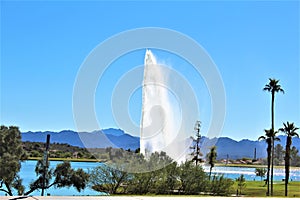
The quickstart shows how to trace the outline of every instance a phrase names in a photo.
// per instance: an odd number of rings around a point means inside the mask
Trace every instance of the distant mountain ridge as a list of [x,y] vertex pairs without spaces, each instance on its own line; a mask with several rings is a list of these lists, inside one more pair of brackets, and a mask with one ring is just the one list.
[[22,133],[22,141],[41,142],[45,142],[47,134],[50,134],[50,143],[65,143],[69,144],[73,146],[93,148],[101,148],[112,147],[117,148],[130,149],[134,150],[140,147],[140,141],[139,137],[135,137],[128,134],[123,131],[124,130],[111,128],[97,131],[89,132],[80,132],[80,133],[73,131],[69,130],[65,130],[58,132],[44,131],[46,132],[37,131],[39,132],[30,132],[32,131]]
[[[22,133],[22,141],[41,142],[45,142],[47,133],[51,135],[50,143],[65,143],[69,144],[73,146],[93,148],[103,148],[110,147],[128,149],[134,150],[140,147],[140,138],[131,135],[127,133],[120,129],[109,128],[97,131],[89,132],[84,132],[80,133],[73,131],[69,130],[65,130],[58,132],[44,131],[46,132],[31,132],[31,131]],[[256,147],[256,158],[266,158],[266,145],[265,141],[253,141],[246,139],[240,141],[236,141],[230,138],[226,137],[214,138],[210,139],[206,137],[202,137],[201,142],[202,147],[201,152],[205,155],[207,154],[211,146],[216,145],[217,149],[218,159],[226,159],[228,154],[230,159],[236,159],[245,157],[248,158],[254,158],[254,150]],[[295,146],[300,152],[300,138],[293,138],[292,146]],[[285,148],[286,138],[283,134],[277,137],[279,137],[281,141],[275,143],[275,145],[279,143]]]

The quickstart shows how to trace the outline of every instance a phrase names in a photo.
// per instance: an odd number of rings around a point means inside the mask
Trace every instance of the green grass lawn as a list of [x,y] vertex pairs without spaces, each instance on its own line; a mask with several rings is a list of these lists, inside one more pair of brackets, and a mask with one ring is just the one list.
[[[260,165],[244,164],[227,164],[227,165],[222,163],[218,163],[214,166],[229,167],[239,167],[243,168],[241,167],[248,168],[267,168],[267,165]],[[284,169],[285,166],[281,165],[279,166],[274,166],[274,168],[280,169]],[[299,169],[299,167],[290,166],[290,169]]]
[[[246,181],[246,186],[242,192],[242,194],[245,196],[258,197],[264,197],[266,196],[267,186],[264,186],[264,182],[262,181]],[[300,182],[290,182],[288,186],[288,197],[300,197]],[[284,186],[284,182],[282,181],[275,181],[273,187],[274,185],[274,192],[273,196],[276,197],[284,197],[284,193],[285,191]],[[237,183],[235,183],[234,188],[238,189],[237,188]]]

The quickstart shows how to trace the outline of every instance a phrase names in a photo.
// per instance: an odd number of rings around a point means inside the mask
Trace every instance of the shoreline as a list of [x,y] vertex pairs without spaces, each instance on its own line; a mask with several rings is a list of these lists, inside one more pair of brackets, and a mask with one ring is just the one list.
[[[49,161],[63,161],[80,162],[87,162],[104,163],[108,161],[106,160],[97,159],[75,158],[48,158]],[[267,165],[261,165],[243,164],[230,164],[216,163],[215,166],[218,167],[232,167],[249,168],[267,168]],[[29,157],[25,160],[38,160],[43,159],[42,157]],[[279,166],[274,166],[274,168],[279,169],[285,169],[285,166],[283,165]],[[296,169],[300,170],[300,167],[290,166],[290,169]],[[206,165],[208,164],[204,164],[202,165]]]
[[[64,161],[79,162],[93,162],[97,163],[97,162],[101,163],[105,163],[107,160],[94,159],[90,159],[82,158],[83,159],[77,158],[48,158],[49,161]],[[44,158],[41,157],[29,157],[25,160],[40,160]]]
[[[233,167],[248,168],[267,168],[267,165],[259,165],[243,164],[226,164],[218,163],[214,166],[223,167]],[[279,169],[285,169],[285,166],[283,165],[279,165],[281,166],[274,166],[274,168]],[[296,169],[300,170],[300,167],[290,166],[290,169]]]

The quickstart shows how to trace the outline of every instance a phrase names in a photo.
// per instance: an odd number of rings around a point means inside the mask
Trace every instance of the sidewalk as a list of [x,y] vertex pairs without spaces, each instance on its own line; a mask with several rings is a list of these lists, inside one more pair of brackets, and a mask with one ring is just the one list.
[[[43,196],[45,197],[37,196],[32,196],[28,197],[0,197],[0,200],[82,200],[80,199],[89,200],[153,200],[157,199],[162,200],[184,200],[188,199],[197,200],[197,199],[202,200],[230,200],[234,199],[253,200],[266,200],[266,198],[245,197],[206,197],[186,196],[164,196],[166,197],[160,196]],[[282,199],[284,198],[272,198],[272,200],[277,200]],[[299,200],[300,198],[291,198],[294,200],[298,199]]]

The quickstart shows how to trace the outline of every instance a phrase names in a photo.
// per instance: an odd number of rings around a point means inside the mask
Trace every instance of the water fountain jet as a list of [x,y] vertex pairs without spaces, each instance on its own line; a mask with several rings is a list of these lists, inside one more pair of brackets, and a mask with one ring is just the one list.
[[175,127],[175,114],[172,108],[172,104],[170,100],[170,92],[168,88],[168,77],[167,70],[164,70],[164,66],[158,64],[155,57],[150,50],[146,50],[144,65],[143,93],[142,96],[142,112],[141,127],[140,152],[147,157],[153,152],[168,151],[166,148],[174,139],[176,135]]

